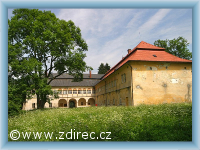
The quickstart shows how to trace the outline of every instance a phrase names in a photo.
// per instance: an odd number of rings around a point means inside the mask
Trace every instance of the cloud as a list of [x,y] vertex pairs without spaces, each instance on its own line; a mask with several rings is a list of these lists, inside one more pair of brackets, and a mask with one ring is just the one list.
[[164,18],[170,11],[170,9],[160,9],[160,10],[151,17],[150,17],[148,21],[146,22],[140,27],[139,28],[138,30],[143,32],[144,33],[150,32],[151,30],[155,28],[160,24],[161,24],[161,23]]
[[[66,21],[71,20],[75,23],[75,25],[80,27],[82,35],[88,45],[88,50],[86,53],[87,57],[85,59],[86,63],[94,68],[93,73],[97,73],[98,68],[101,62],[108,63],[111,67],[121,60],[122,56],[126,55],[129,48],[133,49],[139,42],[144,41],[153,44],[155,40],[162,39],[171,39],[176,38],[179,36],[184,36],[190,43],[189,47],[191,51],[192,45],[192,9],[51,9],[52,12],[55,13],[58,18],[66,20]],[[12,9],[8,9],[8,18],[12,17]],[[49,8],[44,10],[50,10]]]
[[87,57],[85,60],[88,65],[93,67],[94,69],[93,73],[97,73],[97,70],[101,62],[108,63],[111,67],[121,60],[121,58],[127,54],[127,49],[133,48],[141,41],[145,41],[153,44],[154,41],[160,39],[167,39],[176,38],[179,36],[183,36],[191,42],[192,40],[192,10],[186,9],[62,9],[57,16],[61,19],[67,20],[71,20],[76,23],[74,24],[80,27],[83,38],[87,41],[88,47]]

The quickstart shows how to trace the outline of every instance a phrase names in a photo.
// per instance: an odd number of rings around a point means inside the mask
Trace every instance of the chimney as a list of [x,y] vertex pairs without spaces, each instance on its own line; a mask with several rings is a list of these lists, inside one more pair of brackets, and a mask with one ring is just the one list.
[[89,72],[89,78],[91,78],[91,69]]
[[128,51],[128,55],[131,51],[131,49],[126,50]]

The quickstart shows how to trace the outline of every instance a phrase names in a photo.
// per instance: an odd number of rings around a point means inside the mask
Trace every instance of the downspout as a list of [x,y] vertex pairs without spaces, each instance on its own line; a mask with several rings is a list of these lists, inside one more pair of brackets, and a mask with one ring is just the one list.
[[129,63],[126,63],[130,66],[131,70],[131,96],[132,102],[132,106],[134,106],[133,92],[133,80],[132,67]]

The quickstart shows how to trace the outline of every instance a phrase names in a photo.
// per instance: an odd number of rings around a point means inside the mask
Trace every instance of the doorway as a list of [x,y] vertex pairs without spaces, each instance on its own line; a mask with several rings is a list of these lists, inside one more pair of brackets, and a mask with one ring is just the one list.
[[126,97],[126,106],[129,106],[128,101],[128,97]]

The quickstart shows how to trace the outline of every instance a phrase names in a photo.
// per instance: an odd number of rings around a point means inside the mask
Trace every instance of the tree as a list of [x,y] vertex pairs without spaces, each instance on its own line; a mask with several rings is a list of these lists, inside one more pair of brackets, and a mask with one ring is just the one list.
[[[49,11],[40,11],[37,9],[15,9],[13,12],[14,16],[8,22],[8,66],[9,72],[12,78],[18,79],[21,81],[25,81],[29,88],[25,88],[26,93],[26,97],[30,97],[30,95],[37,94],[37,108],[43,108],[45,103],[49,101],[48,95],[58,95],[52,92],[50,84],[52,81],[64,73],[68,73],[74,77],[74,81],[81,81],[83,72],[92,68],[86,65],[84,58],[87,56],[84,52],[88,50],[88,46],[82,37],[80,28],[75,26],[75,25],[71,20],[67,21],[58,19],[55,15]],[[53,71],[58,73],[54,77],[52,73]]]
[[98,69],[98,74],[105,74],[109,69],[110,71],[110,67],[107,62],[105,65],[102,63],[101,63]]
[[154,45],[160,47],[165,48],[166,52],[170,53],[178,57],[185,59],[192,59],[192,51],[191,53],[187,47],[189,46],[189,45],[188,41],[184,38],[180,36],[176,40],[175,38],[172,40],[167,40],[169,39],[164,40],[160,40],[160,39],[154,42]]

